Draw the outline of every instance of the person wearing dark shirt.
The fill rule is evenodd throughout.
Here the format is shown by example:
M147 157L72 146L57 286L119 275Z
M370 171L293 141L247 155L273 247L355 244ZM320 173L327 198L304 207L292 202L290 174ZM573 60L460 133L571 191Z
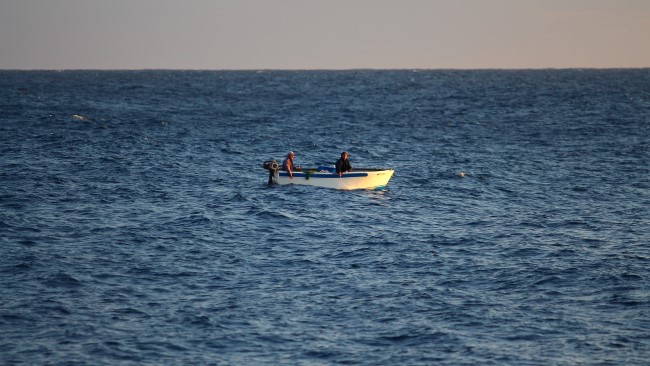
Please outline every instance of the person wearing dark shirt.
M351 165L348 159L348 154L344 150L341 154L341 158L337 160L336 165L336 172L341 178L342 174L342 173L351 171L352 169Z

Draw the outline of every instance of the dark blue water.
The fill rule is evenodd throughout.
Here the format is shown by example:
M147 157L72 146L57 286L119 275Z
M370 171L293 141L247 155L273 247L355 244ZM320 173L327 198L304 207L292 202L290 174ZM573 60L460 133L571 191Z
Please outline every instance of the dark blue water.
M115 364L317 365L328 364L407 365L647 365L650 350L650 69L634 70L438 71L314 71L228 72L140 71L0 72L0 364ZM307 167L334 161L343 149L349 151L353 166L394 168L397 173L383 191L340 191L304 186L268 186L262 160L283 158L288 150L296 151L296 162Z

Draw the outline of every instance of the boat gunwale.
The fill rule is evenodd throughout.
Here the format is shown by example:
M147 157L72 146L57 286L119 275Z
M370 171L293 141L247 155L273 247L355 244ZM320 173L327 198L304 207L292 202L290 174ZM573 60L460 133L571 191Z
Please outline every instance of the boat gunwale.
M334 172L321 171L315 168L307 168L299 171L293 171L292 175L297 178L300 178L309 176L309 179L315 178L326 179L330 179L335 178L339 179L352 178L360 178L367 177L370 175L378 175L375 173L387 172L385 173L394 172L392 169L381 169L359 168L353 169L349 172L345 172L340 176ZM287 177L290 175L287 171L278 171L278 176Z

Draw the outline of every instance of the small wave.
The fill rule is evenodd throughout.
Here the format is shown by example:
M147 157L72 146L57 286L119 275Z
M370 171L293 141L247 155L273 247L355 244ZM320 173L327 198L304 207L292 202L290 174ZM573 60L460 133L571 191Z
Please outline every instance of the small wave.
M112 311L113 314L118 315L133 315L144 316L148 316L150 315L146 312L132 307L126 307L122 308L119 308Z
M208 224L212 222L212 220L206 216L200 213L195 213L187 216L183 216L166 222L159 227L173 226L174 227L190 227L198 225L203 225Z
M211 327L214 323L213 319L209 316L204 314L195 314L197 315L192 315L187 317L185 320L188 323L196 326L205 327Z
M74 120L81 121L88 121L90 120L87 116L79 114L74 114L70 117Z
M59 272L56 274L51 276L45 280L45 284L49 286L56 287L77 287L82 285L82 281L81 281L69 274L63 272Z
M146 266L137 265L128 270L127 273L132 274L138 274L142 275L143 274L152 274L154 271L152 267Z
M235 201L243 202L248 201L248 198L241 192L237 192L233 195L232 199Z
M19 243L20 244L26 247L33 247L37 245L37 242L33 240L29 239L22 239L24 240L20 240Z
M18 264L13 268L20 270L27 270L32 268L32 263L22 262Z
M295 216L286 212L281 211L277 210L262 210L255 212L254 210L250 210L249 213L255 215L260 218L265 219L298 219Z
M572 191L577 192L587 192L588 190L589 189L583 186L574 186L572 189Z

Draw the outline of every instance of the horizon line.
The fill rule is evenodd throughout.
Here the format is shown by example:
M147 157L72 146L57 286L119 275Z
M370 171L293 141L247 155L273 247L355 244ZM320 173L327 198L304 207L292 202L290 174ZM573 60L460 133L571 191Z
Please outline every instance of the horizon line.
M540 67L518 68L495 67L485 68L380 68L294 68L234 68L230 69L224 68L0 68L0 71L53 71L57 72L76 71L231 71L254 72L289 71L411 71L415 72L420 71L532 71L555 70L639 70L650 69L650 66L642 67Z

